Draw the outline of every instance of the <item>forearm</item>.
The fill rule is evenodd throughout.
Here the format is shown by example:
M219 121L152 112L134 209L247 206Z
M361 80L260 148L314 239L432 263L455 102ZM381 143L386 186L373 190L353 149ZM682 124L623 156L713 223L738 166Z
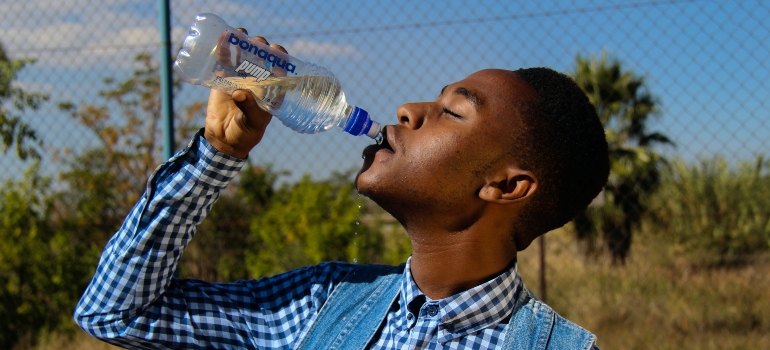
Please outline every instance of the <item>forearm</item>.
M245 162L219 154L200 136L196 136L188 148L157 169L148 182L147 191L130 213L120 229L110 240L101 257L96 273L76 308L75 315L77 322L83 329L97 337L108 338L124 332L129 323L162 295L170 283L183 249L192 237L196 227L208 213L219 194Z

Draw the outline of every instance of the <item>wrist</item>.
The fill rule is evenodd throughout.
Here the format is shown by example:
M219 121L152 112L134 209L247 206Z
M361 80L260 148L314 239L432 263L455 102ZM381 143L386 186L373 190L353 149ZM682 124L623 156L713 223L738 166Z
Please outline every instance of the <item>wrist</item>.
M223 141L208 131L204 129L203 136L206 140L212 146L219 152L240 159L244 159L248 158L249 151L240 150L234 147Z

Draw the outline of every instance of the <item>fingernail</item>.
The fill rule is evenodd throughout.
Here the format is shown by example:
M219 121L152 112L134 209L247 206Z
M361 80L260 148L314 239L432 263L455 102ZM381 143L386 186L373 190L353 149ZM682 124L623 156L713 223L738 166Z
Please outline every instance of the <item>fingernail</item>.
M267 39L261 36L255 36L254 38L263 40L266 45L270 45L268 41L266 40Z
M245 34L248 35L248 31L244 28L243 27L239 27L235 29L239 31L240 31Z

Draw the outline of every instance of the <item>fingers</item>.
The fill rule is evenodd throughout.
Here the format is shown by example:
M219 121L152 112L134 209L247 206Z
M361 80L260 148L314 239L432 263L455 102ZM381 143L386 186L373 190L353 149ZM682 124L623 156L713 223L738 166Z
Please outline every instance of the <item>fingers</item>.
M242 90L236 90L229 95L212 88L208 104L205 138L219 151L240 158L245 158L253 147L258 144L264 135L267 126L273 117L258 105L258 101L250 91ZM232 33L220 37L220 51L217 56L222 65L229 65L230 70L223 69L222 74L233 74L233 60L239 63L243 59L240 55L245 53L240 50L230 50L229 37ZM281 45L271 44L262 36L247 37L249 32L244 28L235 28L240 40L247 40L251 43L263 47L268 44L273 50L283 52L275 56L282 56L288 52Z
M253 112L255 108L259 109L253 95L249 92L245 90L235 90L232 94L232 98L237 107L245 114L249 115L249 112Z
M240 109L245 112L243 107L247 107L252 104L257 105L252 94L245 90L236 90L232 93L232 97L234 101L239 108Z
M231 96L236 106L243 112L246 117L244 122L249 123L255 123L255 125L251 125L248 127L264 128L270 120L272 116L258 105L253 94L244 90L238 90L233 92ZM250 42L254 43L258 42L269 46L288 55L288 51L281 45L277 44L270 44L265 37L257 35L249 38ZM236 30L248 36L248 30L243 27L238 27Z
M235 104L243 113L245 117L243 121L244 125L241 126L246 129L263 129L271 119L271 115L257 104L256 100L253 94L248 91L242 90L237 90L232 93L232 98Z
M257 41L270 46L278 50L288 54L288 52L282 45L274 44L270 44L265 37L261 36L255 36L250 39L250 43L251 42ZM235 29L237 30L247 35L248 35L248 33L247 29L242 27L239 27Z
M282 46L277 44L270 44L271 47L281 51L287 54L288 54L287 50Z
M226 67L232 67L230 46L228 42L228 36L224 33L219 36L218 40L217 61L221 64ZM221 72L217 72L217 75L225 77L224 71L219 71Z
M257 41L267 45L270 45L268 41L264 37L260 36L256 36L252 38L252 41Z

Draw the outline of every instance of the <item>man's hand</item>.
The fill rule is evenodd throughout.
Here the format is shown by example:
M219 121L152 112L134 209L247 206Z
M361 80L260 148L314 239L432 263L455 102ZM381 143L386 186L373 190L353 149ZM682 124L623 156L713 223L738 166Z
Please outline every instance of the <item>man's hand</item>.
M247 158L250 150L260 142L272 117L269 113L258 106L254 96L251 92L243 90L234 91L232 96L222 92L212 89L209 96L204 135L205 139L220 152L242 159ZM252 39L267 44L267 40L261 37L256 37ZM271 47L286 52L280 45L272 44ZM245 29L239 28L237 29L247 34Z

